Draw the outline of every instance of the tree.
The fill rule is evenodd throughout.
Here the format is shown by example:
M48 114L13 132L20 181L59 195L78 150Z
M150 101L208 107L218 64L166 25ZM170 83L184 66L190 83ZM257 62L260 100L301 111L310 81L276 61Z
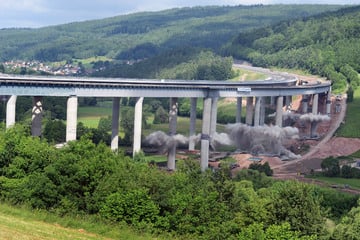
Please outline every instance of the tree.
M291 229L295 231L300 231L302 235L320 235L324 233L325 213L321 208L320 196L314 195L314 186L308 184L295 181L288 181L284 182L275 183L271 188L272 202L271 210L273 219L273 224L280 224L284 222L290 223Z
M328 157L322 161L321 166L323 172L325 176L332 177L336 177L340 175L340 169L339 160L336 158L332 157Z
M43 136L50 142L54 142L59 143L65 142L66 136L66 126L64 122L60 120L48 120L46 124L44 130Z
M112 130L112 119L109 115L108 117L104 118L106 117L101 117L98 124L98 129L101 131L108 132Z
M0 64L0 73L5 73L5 68L3 64Z
M108 196L103 206L100 211L101 215L113 221L117 221L119 222L124 221L135 226L139 226L149 224L154 224L157 220L159 213L159 208L154 202L148 194L146 189L135 189L131 191L119 191Z
M169 119L168 114L164 109L162 106L159 106L155 113L154 120L153 119L153 124L168 123Z
M254 162L249 165L249 169L258 170L259 172L263 172L264 173L268 176L272 176L273 175L273 171L270 166L268 162L266 162L263 164Z
M352 167L347 165L345 165L341 167L341 177L346 178L352 178Z
M360 202L358 202L358 207L352 209L347 215L343 217L340 223L336 226L334 231L331 237L331 239L338 240L349 240L360 239L360 209L359 204Z

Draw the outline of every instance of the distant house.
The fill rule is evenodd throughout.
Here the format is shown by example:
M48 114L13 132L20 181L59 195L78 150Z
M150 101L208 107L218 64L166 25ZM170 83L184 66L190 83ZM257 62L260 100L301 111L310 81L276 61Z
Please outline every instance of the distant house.
M360 159L356 159L356 161L349 166L360 169Z

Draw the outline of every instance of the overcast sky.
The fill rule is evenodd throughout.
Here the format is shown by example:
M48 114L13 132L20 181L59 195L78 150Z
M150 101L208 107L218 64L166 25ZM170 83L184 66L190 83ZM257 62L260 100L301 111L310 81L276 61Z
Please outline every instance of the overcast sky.
M179 7L204 6L209 5L237 5L266 4L288 3L291 4L297 3L301 4L306 3L331 4L360 4L360 0L269 0L0 0L0 28L21 27L39 27L79 21L98 19L120 15L143 11L155 11L172 8Z

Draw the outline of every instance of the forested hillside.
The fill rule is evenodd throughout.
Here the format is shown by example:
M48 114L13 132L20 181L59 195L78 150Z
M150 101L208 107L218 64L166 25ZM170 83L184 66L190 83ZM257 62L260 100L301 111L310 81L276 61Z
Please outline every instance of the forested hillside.
M274 66L289 68L295 68L307 70L313 74L318 74L332 80L334 84L333 88L338 91L344 91L348 82L354 90L360 83L358 72L360 72L360 63L359 59L360 53L360 6L356 6L329 13L321 14L317 16L295 20L285 21L270 27L265 27L240 34L224 52L229 53L237 58L246 59L252 62L256 65L265 67Z
M187 48L181 48L170 50L153 57L132 65L124 64L112 64L102 71L94 73L93 76L114 77L147 78L166 79L185 79L189 80L193 79L202 80L226 80L233 77L232 66L233 62L231 58L223 58L210 51L207 51L196 48L189 47Z
M201 7L174 9L158 12L148 12L126 15L100 20L81 22L35 29L0 29L0 61L17 59L24 60L57 61L75 59L82 59L97 56L106 56L111 59L143 59L180 46L187 46L217 49L223 44L242 31L272 24L286 19L303 18L319 13L338 9L342 6L328 5L257 5L253 6L217 7Z

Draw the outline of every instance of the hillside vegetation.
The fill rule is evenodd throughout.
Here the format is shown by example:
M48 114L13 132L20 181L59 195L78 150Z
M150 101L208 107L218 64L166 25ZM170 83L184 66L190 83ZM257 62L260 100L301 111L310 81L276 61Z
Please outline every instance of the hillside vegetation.
M16 59L26 60L55 61L74 59L83 59L96 56L106 56L112 59L143 59L180 46L188 46L215 49L219 49L222 44L228 41L242 31L272 24L286 19L303 18L317 13L335 10L341 7L337 5L257 5L253 6L217 7L200 7L173 9L159 12L148 12L125 15L106 19L73 23L36 29L0 29L0 61Z
M265 67L276 66L284 68L294 68L303 69L313 74L317 74L328 78L333 81L333 88L338 92L345 91L348 82L353 89L357 87L360 83L360 79L358 75L360 71L360 63L359 59L360 53L360 5L339 10L335 12L328 12L315 16L301 19L284 21L272 26L268 26L240 34L231 44L224 49L224 52L238 58L249 60L256 65Z
M250 169L231 174L229 163L223 162L222 167L216 170L200 171L199 162L191 158L177 161L177 171L170 173L148 163L140 156L132 159L120 153L116 154L103 144L94 145L89 139L83 138L78 141L69 142L65 148L57 149L43 140L30 136L28 127L18 125L6 131L2 127L0 133L0 201L16 204L26 205L35 209L44 209L60 216L81 216L91 219L96 218L99 225L108 223L114 226L128 225L142 232L156 234L172 239L178 237L185 239L295 239L355 239L358 235L357 225L351 223L360 221L359 214L358 196L338 192L295 181L286 181L276 182L256 170ZM331 233L325 224L327 218L334 221L335 230ZM0 229L8 224L0 221Z

